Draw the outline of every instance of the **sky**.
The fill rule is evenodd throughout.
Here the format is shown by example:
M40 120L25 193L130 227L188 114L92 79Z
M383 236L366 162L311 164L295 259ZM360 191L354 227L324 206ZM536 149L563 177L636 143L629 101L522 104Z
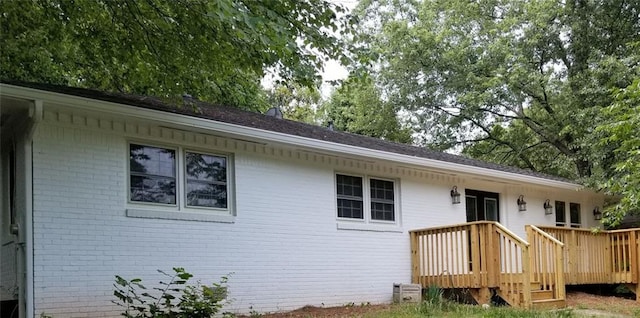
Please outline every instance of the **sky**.
M322 72L323 83L321 87L321 92L323 97L327 99L330 94L332 88L328 81L338 80L347 78L349 72L339 62L334 60L329 60L325 65L323 73ZM349 11L353 10L358 3L358 0L330 0L330 2L342 5Z
M324 99L330 96L333 87L327 82L344 79L348 77L349 73L346 68L341 65L337 60L331 60L326 63L325 64L323 72L321 74L323 81L321 88L321 93ZM358 3L359 0L329 0L330 2L344 6L349 11L353 10ZM274 81L273 74L268 74L262 79L261 84L264 88L269 88L273 87Z

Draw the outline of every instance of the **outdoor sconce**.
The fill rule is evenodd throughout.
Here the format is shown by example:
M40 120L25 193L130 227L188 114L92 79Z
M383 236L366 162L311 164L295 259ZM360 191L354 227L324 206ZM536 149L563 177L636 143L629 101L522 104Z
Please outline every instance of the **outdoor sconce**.
M545 215L549 215L553 213L552 208L553 210L553 206L550 204L550 200L548 198L544 203L544 205Z
M594 219L597 220L601 220L602 218L602 212L601 212L599 207L597 206L596 206L593 211Z
M525 203L523 195L520 195L517 200L518 208L518 209L520 212L525 211L527 210L526 205L526 201Z
M451 200L452 200L452 204L459 204L461 195L458 191L457 188L457 186L454 186L450 192Z

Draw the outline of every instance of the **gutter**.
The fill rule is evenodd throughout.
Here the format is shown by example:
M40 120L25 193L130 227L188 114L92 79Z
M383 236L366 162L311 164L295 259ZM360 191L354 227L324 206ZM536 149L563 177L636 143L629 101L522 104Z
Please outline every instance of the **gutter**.
M36 98L90 112L99 111L120 117L124 116L137 119L157 121L173 127L186 127L218 132L234 136L250 137L265 142L276 142L291 146L296 146L343 155L371 158L424 168L430 168L449 172L475 175L515 182L520 182L549 187L572 190L582 189L582 185L568 182L466 165L431 159L376 150L292 135L233 124L215 121L207 119L143 108L122 104L35 89L12 85L0 84L2 88L2 94L23 98Z

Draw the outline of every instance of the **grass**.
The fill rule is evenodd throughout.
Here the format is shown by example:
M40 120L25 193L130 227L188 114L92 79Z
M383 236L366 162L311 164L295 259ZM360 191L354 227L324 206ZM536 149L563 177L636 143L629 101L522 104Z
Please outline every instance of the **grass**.
M495 318L539 318L559 318L580 317L568 309L549 311L527 310L509 307L496 307L484 308L480 306L458 304L447 300L432 302L427 301L420 304L406 304L393 306L389 311L373 313L365 316L367 318L407 318L440 317L472 317Z

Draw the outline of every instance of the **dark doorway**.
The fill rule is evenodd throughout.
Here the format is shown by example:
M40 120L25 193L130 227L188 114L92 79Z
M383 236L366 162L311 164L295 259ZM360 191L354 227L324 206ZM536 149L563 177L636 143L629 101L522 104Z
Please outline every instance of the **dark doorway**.
M499 205L499 194L497 193L468 189L465 189L466 216L467 222L482 221L484 220L500 222Z

